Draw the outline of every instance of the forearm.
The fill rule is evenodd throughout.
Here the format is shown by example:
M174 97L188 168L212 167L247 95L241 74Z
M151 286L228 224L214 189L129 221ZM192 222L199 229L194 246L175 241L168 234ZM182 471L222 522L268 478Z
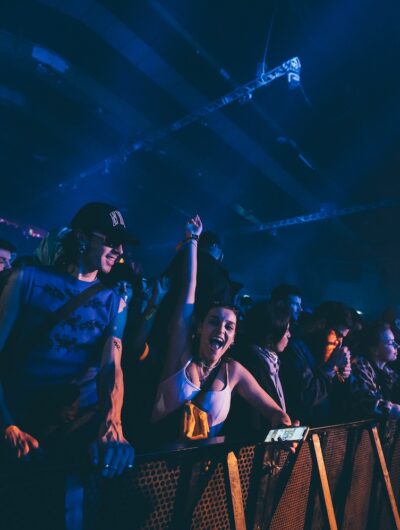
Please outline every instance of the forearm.
M123 376L120 361L122 350L121 340L112 336L109 347L112 353L109 358L104 362L99 375L99 395L101 408L106 426L121 427L121 412L123 403L124 389Z
M237 379L237 384L236 388L239 394L252 406L259 412L275 427L283 424L287 426L291 424L290 418L274 400L264 391L250 372L238 363L236 363L235 366L233 380Z
M183 303L186 304L193 304L195 300L195 296L197 275L197 240L189 239L185 244L185 246L183 250L186 254L186 258L184 261L184 278L183 287L181 295Z

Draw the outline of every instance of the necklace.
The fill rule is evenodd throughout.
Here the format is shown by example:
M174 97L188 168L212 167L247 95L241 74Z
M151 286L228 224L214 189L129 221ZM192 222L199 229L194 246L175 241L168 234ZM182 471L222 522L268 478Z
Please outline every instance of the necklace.
M219 359L216 364L212 365L208 365L202 361L200 360L196 360L195 363L203 372L203 374L200 374L198 370L198 375L200 383L200 385L207 379L211 372L212 371L219 366L222 360L223 359Z

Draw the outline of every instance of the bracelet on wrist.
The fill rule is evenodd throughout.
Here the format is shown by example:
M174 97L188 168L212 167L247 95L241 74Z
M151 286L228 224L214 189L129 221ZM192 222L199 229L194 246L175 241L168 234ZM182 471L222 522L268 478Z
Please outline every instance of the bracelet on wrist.
M194 241L198 241L199 239L199 235L195 234L191 234L185 238L185 241L194 240Z

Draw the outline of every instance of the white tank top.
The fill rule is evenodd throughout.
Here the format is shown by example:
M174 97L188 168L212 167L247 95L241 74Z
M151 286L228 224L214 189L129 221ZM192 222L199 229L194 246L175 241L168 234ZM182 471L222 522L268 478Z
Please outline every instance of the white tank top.
M186 369L193 359L190 359L180 370L160 383L157 394L152 416L152 421L157 422L180 407L185 401L194 399L201 389L192 382L186 374ZM231 390L229 384L228 368L227 363L225 363L226 382L225 386L221 391L210 390L205 393L201 402L201 408L207 412L210 429L209 437L216 436L220 431L229 412L231 399Z

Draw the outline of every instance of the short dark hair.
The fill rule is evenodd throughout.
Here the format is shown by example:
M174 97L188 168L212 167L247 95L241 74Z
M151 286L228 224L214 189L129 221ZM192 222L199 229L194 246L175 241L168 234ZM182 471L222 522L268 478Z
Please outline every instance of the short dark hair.
M294 285L290 284L283 283L274 288L271 292L271 302L275 303L283 301L286 302L290 296L295 296L302 297L302 294L299 288Z
M0 248L6 250L7 250L12 253L16 252L16 248L12 243L7 240L4 239L0 239Z
M348 306L341 302L335 301L327 301L318 306L313 315L313 319L315 323L322 320L326 321L325 328L331 328L336 329L337 327L342 325L349 329L353 328L353 321L351 309Z
M262 300L255 303L252 308L248 311L244 321L244 331L246 342L255 344L262 346L275 345L281 340L287 329L290 319L290 310L284 307L278 307L270 301L266 300Z

